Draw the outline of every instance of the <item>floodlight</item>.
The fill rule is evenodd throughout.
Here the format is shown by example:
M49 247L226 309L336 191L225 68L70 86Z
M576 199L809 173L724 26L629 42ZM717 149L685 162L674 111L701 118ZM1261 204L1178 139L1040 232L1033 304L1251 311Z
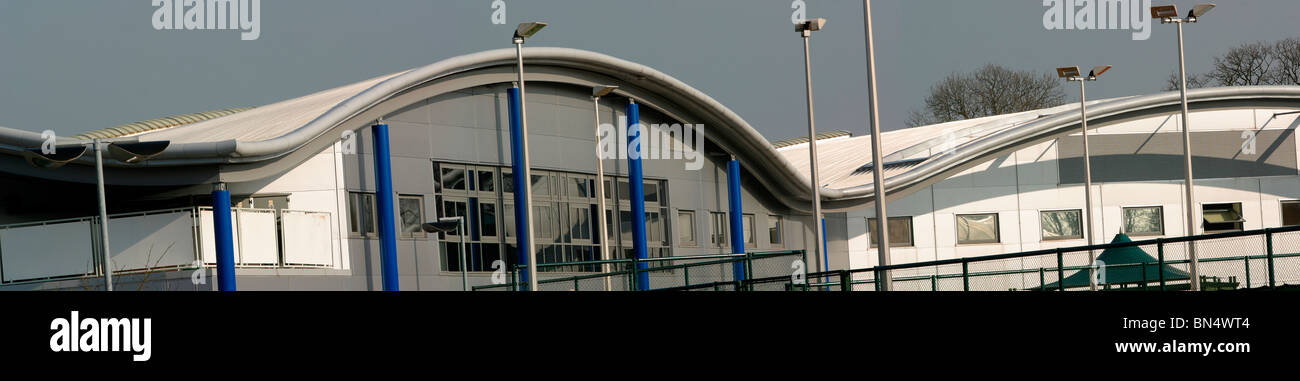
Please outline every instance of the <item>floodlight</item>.
M81 157L89 148L84 145L69 145L65 146L57 146L54 154L47 154L40 148L27 149L23 151L23 156L29 164L38 168L47 169L53 169L61 167Z
M160 154L169 147L171 141L154 141L150 142L120 143L114 143L108 144L107 150L110 157L120 162L132 164L148 160Z
M1078 67L1065 67L1057 68L1058 78L1074 78L1080 76L1080 71Z
M803 22L796 25L796 32L817 31L823 29L827 21L825 18L814 18L812 19L807 19Z
M1151 16L1153 18L1164 19L1177 17L1179 16L1176 5L1166 5L1164 6L1154 6L1150 8Z
M1101 75L1111 69L1113 67L1110 65L1105 65L1101 66L1097 66L1093 68L1088 77L1097 77Z
M1189 17L1198 18L1209 12L1211 10L1217 6L1214 3L1198 4L1193 8L1189 14Z
M422 225L422 230L427 233L445 233L454 231L458 229L461 223L462 217L453 217L451 218L443 218L436 222L426 223Z
M615 90L619 88L618 86L605 86L597 86L593 87L593 97L598 98L603 97L610 94Z
M515 38L530 38L549 24L540 22L527 22L519 24L519 25L515 33Z

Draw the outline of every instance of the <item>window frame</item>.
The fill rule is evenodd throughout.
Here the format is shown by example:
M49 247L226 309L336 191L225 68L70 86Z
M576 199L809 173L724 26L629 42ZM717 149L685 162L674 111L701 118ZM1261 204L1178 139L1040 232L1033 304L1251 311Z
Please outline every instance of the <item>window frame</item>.
M696 216L696 212L693 210L679 210L677 212L677 229L678 231L676 236L679 246L684 247L698 247L699 239ZM690 221L689 232L689 240L684 239L681 233L689 228L681 224L683 216L689 216L688 220Z
M1039 219L1040 241L1058 241L1081 240L1086 239L1087 233L1087 227L1084 221L1083 209L1055 209L1051 210L1039 210ZM1058 213L1061 212L1077 212L1079 227L1079 236L1074 236L1048 237L1045 235L1046 231L1043 226L1042 221L1043 216L1048 213Z
M777 215L768 215L768 220L767 220L769 243L770 247L777 248L784 248L784 233L785 235L784 217ZM773 235L772 233L772 229L776 229L776 240L772 240ZM773 226L773 221L775 221L775 226Z
M886 222L903 220L907 221L908 241L906 244L898 244L894 242L889 242L891 248L898 247L915 247L914 216L898 216L894 217L889 217ZM879 219L870 216L866 221L867 225L867 229L868 241L871 242L870 248L879 248L879 242L875 242L875 235L871 227L871 222ZM890 229L891 234L896 230Z
M1121 207L1120 222L1122 233L1130 237L1157 237L1166 235L1167 232L1164 219L1165 218L1163 205L1141 205L1137 206L1129 206ZM1156 233L1136 233L1128 231L1127 211L1131 209L1149 209L1154 208L1159 210L1160 231Z
M1296 223L1288 225L1286 222L1286 217L1285 208L1288 204L1300 206L1300 200L1281 199L1279 202L1279 215L1280 219L1279 226L1283 227L1292 226L1300 226L1300 221L1296 221Z
M1243 202L1214 202L1210 203L1201 203L1202 231L1206 234L1211 234L1231 232L1244 231L1246 222ZM1216 229L1212 230L1209 228L1211 223L1206 218L1206 213L1210 206L1215 206L1214 210L1218 211L1223 209L1217 206L1228 206L1228 210L1237 213L1238 220L1233 222L1214 223L1217 224L1232 224L1236 227L1232 229Z
M409 239L427 238L428 234L423 231L421 227L424 222L417 222L417 227L416 232L406 232L404 225L405 221L402 215L402 208L401 204L403 200L416 200L419 214L418 221L425 221L425 204L423 195L403 194L397 195L398 223L398 238Z
M373 238L378 237L377 202L375 193L370 192L348 191L349 234L349 238ZM369 201L367 207L370 211L370 231L365 231L365 227L357 227L352 224L354 219L359 223L361 223L358 197L368 197Z
M988 213L978 213L954 214L954 233L956 236L956 246L962 246L1001 244L1000 223L1000 214L995 212ZM962 241L959 228L962 217L972 217L974 216L993 216L994 230L994 236L993 240L966 241Z

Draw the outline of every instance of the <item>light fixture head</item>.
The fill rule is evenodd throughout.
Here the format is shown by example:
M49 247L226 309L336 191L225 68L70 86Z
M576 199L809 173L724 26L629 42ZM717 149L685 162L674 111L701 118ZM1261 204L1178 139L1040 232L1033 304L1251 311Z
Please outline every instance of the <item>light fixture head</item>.
M1163 6L1153 6L1150 8L1151 16L1152 18L1165 20L1164 19L1174 18L1179 16L1176 5L1165 5Z
M811 19L805 19L803 23L796 24L796 32L814 31L818 31L824 28L827 21L825 18L813 18Z
M445 233L454 231L458 229L461 223L463 217L453 217L449 218L443 218L436 222L425 223L421 226L423 231L427 233Z
M1110 70L1113 67L1110 65L1103 65L1101 66L1095 66L1089 74L1089 77L1094 79L1097 77Z
M603 85L599 86L593 86L593 97L597 98L602 97L608 95L620 87L618 86L606 86Z
M1200 18L1211 10L1216 7L1216 4L1210 3L1196 5L1190 12L1188 17L1195 18Z
M78 159L88 151L87 145L67 145L63 146L56 146L53 154L46 154L42 148L25 149L22 154L25 160L32 166L43 169L53 169L61 167L72 161Z
M1059 78L1067 79L1079 77L1081 73L1079 68L1076 66L1074 67L1066 67L1056 68Z
M170 141L152 141L150 142L118 143L111 143L107 145L107 150L110 157L120 162L131 164L142 162L157 156L165 151L170 146Z
M518 25L518 26L515 32L514 38L519 39L523 39L530 38L548 25L547 23L539 22L526 22Z

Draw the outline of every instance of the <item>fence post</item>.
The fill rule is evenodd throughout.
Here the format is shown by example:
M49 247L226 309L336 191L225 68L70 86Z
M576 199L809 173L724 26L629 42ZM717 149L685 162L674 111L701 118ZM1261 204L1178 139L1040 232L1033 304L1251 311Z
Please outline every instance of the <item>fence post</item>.
M1040 268L1039 272L1040 278L1040 291L1046 291L1045 286L1046 286L1045 277L1045 268L1041 267Z
M683 268L684 272L684 285L686 286L690 286L689 273L689 268L691 267L685 267Z
M1274 257L1274 251L1272 235L1272 231L1266 231L1266 250L1268 270L1269 285L1270 289L1275 289Z
M937 285L937 274L935 275L931 275L931 285L932 291L938 292Z
M969 284L969 278L968 261L964 260L961 262L962 266L963 287L964 291L970 291Z
M846 270L840 270L839 273L841 291L852 291L852 287L848 271Z
M1063 252L1061 249L1057 249L1056 253L1057 255L1058 289L1060 291L1065 291L1065 285L1064 281L1065 279L1064 275Z
M1248 253L1244 258L1245 264L1245 275L1246 289L1249 289L1251 286L1250 262L1250 257Z
M1160 289L1162 292L1166 290L1166 282L1164 269L1165 263L1165 259L1164 244L1163 240L1157 241L1158 261L1158 269Z
M518 291L517 275L518 271L518 264L511 266L510 283L510 291Z

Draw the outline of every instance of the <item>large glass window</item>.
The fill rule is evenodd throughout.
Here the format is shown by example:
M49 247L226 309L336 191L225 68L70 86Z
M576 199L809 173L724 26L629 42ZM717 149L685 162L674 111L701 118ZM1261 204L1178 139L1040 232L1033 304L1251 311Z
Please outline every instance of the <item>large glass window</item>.
M889 241L891 247L910 247L914 246L913 237L913 228L912 217L890 217L888 228ZM871 217L868 221L868 240L871 241L871 247L878 247L877 237L878 220Z
M1041 238L1046 241L1055 240L1081 239L1084 235L1081 224L1081 210L1061 210L1057 211L1040 211Z
M712 229L710 243L713 247L727 247L729 243L727 242L728 227L729 225L727 220L726 213L718 212L711 212L711 223Z
M424 222L423 209L423 196L400 196L398 202L401 224L401 236L410 238L427 236L421 228Z
M497 205L489 203L480 203L479 206L480 210L480 214L478 219L480 227L480 234L485 237L497 237Z
M441 168L442 174L441 179L441 183L444 190L467 190L467 182L465 169L459 167L449 166L444 166Z
M1205 204L1202 208L1204 228L1206 233L1215 233L1237 231L1244 230L1244 221L1241 203L1221 203L1217 204Z
M1282 226L1293 226L1300 225L1300 201L1281 201Z
M750 248L757 247L756 238L756 216L751 214L744 214L742 220L742 224L745 246Z
M980 214L956 215L957 238L958 244L979 244L996 243L1000 242L998 215L994 213Z
M1137 207L1123 208L1123 225L1125 234L1132 236L1156 236L1164 234L1163 227L1163 209L1159 206L1152 207Z

